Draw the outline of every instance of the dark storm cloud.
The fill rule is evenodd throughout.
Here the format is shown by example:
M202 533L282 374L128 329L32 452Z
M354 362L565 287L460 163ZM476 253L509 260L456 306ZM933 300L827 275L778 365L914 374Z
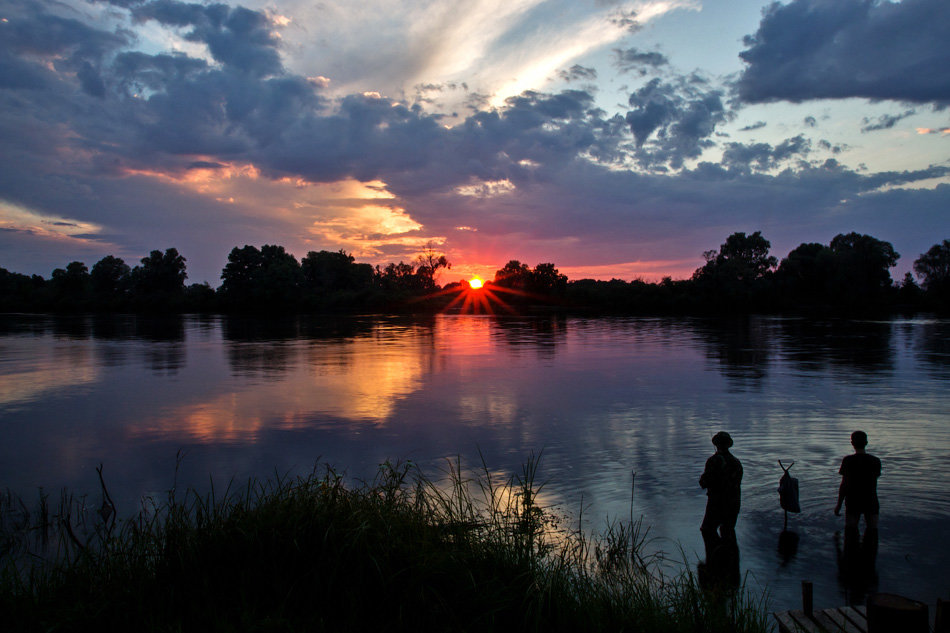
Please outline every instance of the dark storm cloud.
M232 8L223 4L204 5L184 3L173 0L156 0L136 5L132 8L132 15L139 21L155 20L164 25L193 28L185 36L188 40L206 44L213 58L223 65L261 76L277 74L283 70L277 47L280 41L274 34L270 19L262 13L241 7Z
M862 176L831 162L785 170L773 175L706 162L674 176L608 169L581 160L559 167L511 177L520 194L489 199L451 197L434 191L419 192L411 199L415 217L433 229L450 235L461 217L478 218L478 233L471 236L471 249L490 242L500 249L500 256L516 253L522 260L543 261L556 253L558 265L607 264L638 258L646 260L693 256L699 267L702 252L721 243L721 238L734 231L764 230L776 253L783 255L803 241L828 241L837 233L859 230L889 239L889 224L923 223L940 233L939 205L950 203L950 186L913 196L921 205L888 207L888 202L904 199L891 191L880 193L881 187L904 184L947 172L946 168ZM902 242L893 241L898 249L923 248L913 230L900 230ZM570 249L562 248L569 235ZM450 203L453 213L445 213Z
M204 258L209 269L221 265L230 247L250 241L249 235L299 235L305 216L282 218L244 211L179 185L172 179L189 171L252 164L264 178L301 178L308 181L379 180L428 236L456 234L455 227L478 225L477 237L491 236L508 250L502 256L522 256L518 249L535 239L538 261L549 259L551 245L571 241L576 263L640 257L668 258L673 243L697 256L732 231L766 229L794 217L803 241L819 239L813 231L867 231L864 213L885 195L878 190L940 176L941 170L862 175L832 162L814 164L808 139L799 135L776 145L725 143L722 162L685 168L686 161L719 143L717 127L732 117L720 89L695 76L652 80L629 96L629 112L608 117L588 91L525 92L495 109L481 108L451 127L420 107L375 96L351 95L329 101L314 84L281 68L277 41L265 14L239 8L168 1L111 3L131 10L136 18L180 29L188 39L207 44L214 63L179 53L150 54L130 49L131 38L49 14L53 3L0 1L16 34L0 39L0 199L51 216L103 226L95 241L121 244L119 256L138 255L155 247L177 246L189 259L189 270ZM512 191L489 199L461 195L458 187L508 181ZM950 187L917 194L920 209L946 208ZM59 265L94 249L81 243L69 257L57 253ZM902 227L919 212L906 206ZM662 65L666 60L650 56L639 63ZM7 241L24 238L24 230L8 234ZM633 161L645 168L639 173L628 168Z
M69 72L77 74L82 89L93 96L103 96L105 87L99 75L99 67L103 57L118 48L128 44L128 34L113 33L95 29L77 20L50 13L44 3L18 0L8 0L2 4L4 22L0 24L0 87L18 89L41 89L55 82L56 72Z
M860 0L794 0L786 4L774 3L765 10L758 31L744 40L747 49L739 55L748 64L737 83L739 95L746 102L792 101L799 102L810 99L858 97L934 104L942 107L950 103L950 4L945 0L905 0L899 2Z
M139 52L131 51L119 54L112 65L112 73L118 84L127 94L132 95L146 90L161 91L170 85L187 80L188 77L207 68L207 63L203 60L191 58L181 53L150 55Z
M646 52L637 48L617 49L613 50L614 56L614 65L623 72L638 72L641 76L652 70L667 65L669 62L668 58L659 52Z
M3 36L3 49L14 53L38 56L57 56L61 58L95 60L118 47L128 43L128 36L121 34L111 33L88 26L77 20L60 16L45 10L48 6L44 2L13 0L6 0L3 4L3 16L7 21L1 25Z
M681 167L685 159L698 157L704 149L715 144L709 138L714 132L717 125L726 121L729 116L722 101L722 91L712 87L695 75L674 83L655 78L629 96L630 109L625 117L636 142L638 159L643 165L655 167L667 164L674 168Z
M890 129L901 120L915 114L915 110L911 109L900 114L892 115L887 114L879 116L875 121L866 117L861 120L863 124L861 128L861 133Z

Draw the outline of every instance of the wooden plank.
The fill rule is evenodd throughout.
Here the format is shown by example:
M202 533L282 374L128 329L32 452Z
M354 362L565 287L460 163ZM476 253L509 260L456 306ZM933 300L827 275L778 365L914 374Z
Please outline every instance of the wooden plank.
M838 610L862 631L868 631L868 625L866 615L866 609L863 607L853 608L855 607L842 607Z
M793 610L788 612L790 616L794 619L800 630L804 633L824 633L814 620L813 618L806 615L803 610Z
M790 616L788 612L776 612L772 614L778 623L780 633L800 633L801 630L795 622L795 620Z
M772 613L778 623L780 633L867 633L867 621L865 615L866 610L862 607L840 607L813 612L809 617L803 610L794 610Z
M814 615L815 622L824 630L830 633L844 633L844 629L830 616L829 612L835 611L832 609L817 611Z
M838 627L838 630L847 633L865 633L866 629L858 626L843 613L841 609L829 609L825 611L826 615L834 621Z

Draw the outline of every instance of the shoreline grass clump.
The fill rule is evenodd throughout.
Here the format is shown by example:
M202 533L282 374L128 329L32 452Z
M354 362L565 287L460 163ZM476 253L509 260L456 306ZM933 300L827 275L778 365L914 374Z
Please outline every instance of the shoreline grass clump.
M118 521L104 482L102 506L90 509L85 500L63 493L58 511L52 512L46 495L35 513L10 494L0 499L0 611L8 631L530 631L757 632L769 630L764 602L743 589L704 590L688 570L673 576L662 573L653 559L641 555L644 533L639 522L614 523L598 538L562 526L562 519L538 502L540 487L534 483L538 460L531 459L520 474L500 482L488 469L468 479L457 461L446 478L433 482L409 464L383 464L373 481L350 486L331 468L302 477L252 481L242 488L201 495L191 489L179 498L173 489L165 502L146 504L134 518Z

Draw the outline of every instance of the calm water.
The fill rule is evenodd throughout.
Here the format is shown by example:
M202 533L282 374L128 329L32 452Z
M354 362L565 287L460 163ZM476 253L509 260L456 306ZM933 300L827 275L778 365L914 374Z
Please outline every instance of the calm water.
M738 527L741 567L753 588L769 588L775 609L800 605L800 580L814 581L816 607L835 606L860 598L860 589L842 581L834 535L844 521L833 516L841 457L850 452L849 433L859 427L869 432L871 452L882 458L880 543L869 588L900 593L932 604L948 591L950 495L950 321L920 319L871 322L755 318L730 321L679 319L499 319L491 317L442 316L426 319L291 319L274 321L222 318L52 318L0 315L0 485L30 497L64 487L98 496L95 468L101 462L121 510L134 511L143 495L162 495L172 485L177 451L185 453L178 480L199 486L276 473L306 473L319 461L335 465L354 478L371 477L380 461L409 458L431 473L455 455L472 467L480 465L479 451L493 472L515 474L529 455L543 453L541 468L547 499L595 530L630 513L632 473L636 472L633 512L651 526L652 549L692 565L704 556L699 526L706 499L697 482L716 430L729 430L736 442L733 451L744 464L743 507ZM779 553L783 514L778 503L779 460L796 462L791 472L800 479L802 514L790 515L789 526L800 537L796 553Z

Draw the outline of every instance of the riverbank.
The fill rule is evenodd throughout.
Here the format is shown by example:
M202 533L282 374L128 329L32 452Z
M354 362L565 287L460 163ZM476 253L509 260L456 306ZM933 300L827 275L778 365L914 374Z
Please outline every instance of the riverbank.
M529 461L519 476L499 483L489 472L469 481L458 467L448 479L433 482L409 465L383 464L374 481L351 487L331 468L302 478L261 481L207 495L172 490L165 501L149 503L134 519L116 520L105 483L100 505L64 493L56 509L45 496L35 511L9 495L4 498L0 539L0 607L7 631L83 630L114 631L440 631L765 631L770 628L766 601L740 588L702 586L690 571L671 577L640 552L645 534L639 523L615 523L597 538L566 526L555 513L539 504L535 461Z

